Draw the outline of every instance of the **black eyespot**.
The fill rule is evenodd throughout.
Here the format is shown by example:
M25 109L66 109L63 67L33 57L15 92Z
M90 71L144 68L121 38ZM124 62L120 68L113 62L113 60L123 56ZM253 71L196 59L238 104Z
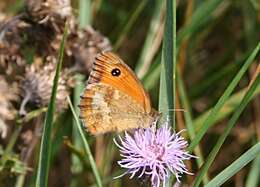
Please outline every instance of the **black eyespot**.
M116 68L114 68L111 72L112 76L117 76L118 77L121 73L120 69Z

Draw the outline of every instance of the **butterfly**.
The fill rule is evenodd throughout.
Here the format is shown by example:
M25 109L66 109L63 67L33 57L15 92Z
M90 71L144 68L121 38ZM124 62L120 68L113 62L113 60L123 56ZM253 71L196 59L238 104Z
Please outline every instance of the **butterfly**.
M86 88L81 95L81 98L79 106L80 110L80 117L84 123L84 127L93 135L103 134L109 132L118 132L138 128L146 128L158 119L159 113L152 108L149 96L143 86L134 73L126 64L122 59L112 52L102 52L96 56L88 79Z

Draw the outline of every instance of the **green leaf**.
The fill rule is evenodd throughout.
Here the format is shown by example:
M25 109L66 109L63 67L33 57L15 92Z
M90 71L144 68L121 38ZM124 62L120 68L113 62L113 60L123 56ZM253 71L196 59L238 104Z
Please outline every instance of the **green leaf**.
M165 1L157 0L155 2L155 9L154 9L152 18L150 24L149 29L146 36L146 39L143 46L142 51L139 58L135 68L136 75L141 79L146 75L147 71L147 70L150 66L148 59L149 59L151 52L150 53L153 44L155 43L155 39L158 34L159 31L162 24L161 18L163 13L164 13Z
M155 62L150 68L146 74L143 78L142 81L145 88L145 89L149 90L153 88L157 85L158 82L160 77L161 67L160 60L161 62L161 55L159 56L155 59Z
M76 120L76 125L82 141L84 146L85 151L89 159L92 170L94 174L95 180L96 178L97 185L98 187L102 187L102 184L101 179L99 174L93 157L88 143L84 135L84 133L82 127L75 111L69 97L66 99L68 99L69 105L73 115L75 122Z
M196 9L192 16L191 22L186 26L182 28L178 34L177 46L179 46L180 42L184 39L190 36L198 30L201 26L204 23L208 20L209 20L213 13L217 8L223 0L210 0L206 1L203 1L200 6Z
M91 1L89 0L80 0L79 3L79 19L80 27L83 28L91 24L91 13L92 15L91 8ZM77 117L79 114L79 108L77 107L80 101L80 95L84 88L83 80L86 77L80 74L76 74L75 77L76 84L73 90L73 101L74 109L76 113ZM83 170L83 165L80 160L78 156L74 154L72 154L71 163L71 171L73 175L80 174ZM79 132L78 132L75 119L74 121L73 119L72 135L73 143L75 147L75 149L79 149L80 150L82 146L82 143ZM71 181L71 186L76 186L78 185L74 177Z
M234 113L228 123L227 126L215 145L214 147L207 158L206 162L205 162L197 176L195 180L194 186L196 187L199 186L203 176L208 170L210 166L214 160L217 154L225 140L228 135L233 127L246 106L252 98L253 94L260 82L260 75L258 75L255 80L249 88L238 107L236 109Z
M258 158L260 158L259 153L260 155L260 142L258 143L252 147L236 160L225 169L212 179L205 187L217 187L222 185L223 184L235 174L248 164L251 161L257 157ZM259 164L258 167L259 169ZM252 187L254 186L249 186Z
M75 78L76 80L76 84L74 89L73 96L74 109L77 116L79 115L79 109L77 106L79 105L80 101L80 94L83 90L84 89L84 85L83 82L84 78L82 75L78 74L77 74ZM80 134L77 128L76 120L73 120L72 134L73 142L74 145L76 149L81 149L82 145L82 140L81 142ZM77 156L73 154L72 156L71 165L71 171L74 175L83 171L83 166L80 160Z
M175 82L176 74L175 76L176 68L176 1L174 0L167 0L166 5L166 19L163 46L161 64L160 88L159 108L160 109L158 110L162 112L164 121L167 118L172 125L174 130L175 128L175 114L173 110L175 107Z
M250 171L246 181L246 185L244 186L249 187L257 187L260 180L259 175L260 177L260 155L258 152L258 155L255 160L254 160L250 169Z
M90 25L91 21L91 5L90 7L91 3L90 0L79 0L79 19L80 27L83 28L87 25Z
M180 43L184 38L188 37L194 33L204 22L204 18L208 19L209 15L212 15L213 13L218 7L223 0L209 0L204 2L197 8L192 16L192 21L180 30L177 35L177 39L176 44L177 48L179 47ZM147 39L137 65L136 71L139 76L141 69L142 65L145 54L149 53L149 44L151 43L152 31L148 33ZM168 111L168 108L166 108L167 102L163 101L162 102L161 106L159 103L160 108L164 111ZM152 83L153 82L145 78L145 80L149 81L149 86L146 87L150 88L150 83ZM166 95L160 91L162 95L162 97L166 97ZM158 77L157 76L153 76L153 80L154 80ZM154 17L155 21L156 19L156 11ZM159 8L159 7L160 6L156 7ZM163 60L164 59L160 60L163 61ZM163 84L162 87L164 87Z
M184 116L185 123L188 133L190 139L194 138L195 136L195 130L191 112L189 101L188 99L182 78L179 73L178 75L177 73L177 83L179 94L180 100L182 105L181 105L185 111L183 114ZM198 167L201 167L204 161L204 158L201 150L199 146L197 147L196 147L194 151L196 156L198 157L196 160ZM207 172L204 177L203 182L206 183L208 182L208 177Z
M242 99L246 91L246 88L232 95L225 103L221 109L216 116L216 117L213 122L215 125L218 121L219 122L225 118L229 115L233 113L236 107L238 106ZM200 115L194 120L195 131L197 132L198 131L202 128L203 123L209 115L212 108L210 108L210 109L204 112ZM259 93L260 95L260 87L259 85L254 93L253 97L256 97Z
M244 64L236 75L228 86L227 88L216 104L213 108L208 116L204 122L201 129L198 132L188 148L188 151L190 152L194 151L193 150L198 144L204 135L207 131L214 123L214 121L220 110L228 99L231 94L235 88L238 84L242 77L243 76L258 53L260 48L260 44L259 42L257 46L248 58Z
M52 140L51 139L52 126L53 122L53 118L55 111L55 106L56 96L59 78L60 73L62 65L65 43L67 36L67 24L65 27L63 36L59 51L58 63L57 64L56 71L53 83L52 92L49 105L48 106L47 114L46 115L43 129L43 133L41 141L39 160L37 172L36 182L36 186L39 187L46 187L48 184L48 177L50 165L50 161L51 149L52 149L51 144Z
M175 130L175 114L173 109L175 108L175 94L176 62L176 0L166 0L166 19L164 35L162 54L161 65L160 85L159 100L159 111L162 112L162 119L163 121L167 120L172 126ZM165 186L171 186L173 178L174 177L170 177L166 182Z
M18 125L20 126L16 126L13 133L12 134L10 138L6 148L1 155L0 164L0 173L4 169L7 162L9 158L12 153L13 148L17 140L22 129L22 125Z

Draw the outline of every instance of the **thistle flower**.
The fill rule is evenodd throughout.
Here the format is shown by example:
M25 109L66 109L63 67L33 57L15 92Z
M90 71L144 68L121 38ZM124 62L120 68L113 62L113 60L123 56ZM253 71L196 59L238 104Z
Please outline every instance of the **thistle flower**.
M139 178L145 176L150 178L152 186L159 187L161 182L164 184L167 179L169 178L171 173L175 175L178 182L180 182L180 174L193 174L188 172L183 161L188 160L195 156L188 154L185 150L188 144L184 138L180 136L180 132L178 133L171 133L171 129L168 125L168 123L165 123L158 129L153 128L153 127L145 129L138 129L131 135L126 132L124 138L119 137L120 143L114 140L115 144L119 147L122 158L118 163L122 168L126 168L128 170L122 175L118 177L120 177L126 174L131 174L130 179L137 175Z

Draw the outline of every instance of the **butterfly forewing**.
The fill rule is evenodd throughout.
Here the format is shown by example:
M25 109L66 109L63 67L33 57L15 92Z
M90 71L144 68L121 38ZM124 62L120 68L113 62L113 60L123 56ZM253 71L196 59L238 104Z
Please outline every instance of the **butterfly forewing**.
M89 78L87 82L87 86L81 97L80 105L81 117L87 129L93 134L100 134L112 131L121 131L141 127L147 127L151 124L155 117L151 113L152 110L149 97L146 93L142 85L130 68L116 55L110 52L105 52L98 55L95 61Z

